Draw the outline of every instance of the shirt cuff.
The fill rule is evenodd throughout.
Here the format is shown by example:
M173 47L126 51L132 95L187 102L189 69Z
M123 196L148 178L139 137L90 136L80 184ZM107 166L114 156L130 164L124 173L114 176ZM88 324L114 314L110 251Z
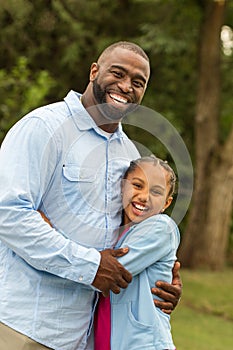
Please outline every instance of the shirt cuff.
M76 272L76 278L78 283L86 284L87 285L91 285L93 282L100 264L101 256L101 255L96 249L92 248L87 248L80 246L79 245L78 252L78 264Z

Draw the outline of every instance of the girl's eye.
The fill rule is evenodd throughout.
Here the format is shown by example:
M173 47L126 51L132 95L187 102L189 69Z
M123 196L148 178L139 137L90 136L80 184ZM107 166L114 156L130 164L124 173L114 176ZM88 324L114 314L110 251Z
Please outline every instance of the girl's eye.
M151 191L152 195L156 196L161 195L163 194L158 190L153 190Z
M141 189L142 188L141 184L135 183L133 183L133 186L138 189Z

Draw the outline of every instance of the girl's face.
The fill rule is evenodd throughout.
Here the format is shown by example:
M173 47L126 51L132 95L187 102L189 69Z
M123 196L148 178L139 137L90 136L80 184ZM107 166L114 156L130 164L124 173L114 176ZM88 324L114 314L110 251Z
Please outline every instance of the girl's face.
M122 199L124 211L124 225L128 224L131 222L138 223L153 215L163 212L171 203L173 197L168 197L170 187L169 182L169 173L161 166L146 162L137 166L136 169L129 173L126 179L123 180L122 187Z

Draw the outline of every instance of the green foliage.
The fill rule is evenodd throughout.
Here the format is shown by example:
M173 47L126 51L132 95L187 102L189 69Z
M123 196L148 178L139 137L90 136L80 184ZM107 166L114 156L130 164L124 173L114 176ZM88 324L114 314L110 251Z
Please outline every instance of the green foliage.
M151 59L152 74L148 89L143 103L147 106L154 109L168 118L179 131L193 154L193 121L197 83L197 46L202 10L199 1L195 0L184 1L168 0L119 0L112 2L105 0L98 1L94 0L85 1L81 0L38 0L34 2L27 0L11 0L7 1L0 0L0 18L1 28L0 45L1 49L0 64L4 69L10 69L17 64L19 56L26 56L33 72L45 70L56 80L56 85L50 95L52 101L62 98L70 89L81 91L85 88L88 78L89 66L106 45L117 40L131 40L142 45L148 53ZM223 73L223 87L224 95L222 100L221 139L224 140L231 124L232 100L230 96L232 77L231 69L232 57L227 57L224 62ZM226 22L228 26L232 24L231 10L233 5L229 1Z
M191 152L193 152L193 121L197 84L197 45L201 16L201 12L195 1L189 1L188 7L183 1L166 0L168 1L161 1L156 5L158 10L154 10L151 15L151 20L141 24L140 44L148 50L151 59L152 73L149 89L145 102L164 116L175 126L182 136Z
M0 70L0 92L1 96L0 111L0 144L3 138L3 137L10 127L25 114L31 110L31 109L36 107L43 103L46 96L54 85L54 82L47 71L43 70L39 71L33 76L28 65L28 61L26 57L20 57L16 66L15 65L9 73L3 69Z

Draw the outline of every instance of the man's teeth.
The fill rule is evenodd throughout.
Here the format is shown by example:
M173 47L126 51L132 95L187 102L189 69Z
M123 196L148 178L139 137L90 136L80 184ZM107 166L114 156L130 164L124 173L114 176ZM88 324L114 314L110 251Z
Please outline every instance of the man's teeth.
M116 101L120 103L122 103L126 104L127 102L127 100L122 97L121 97L117 95L110 94L110 97Z

